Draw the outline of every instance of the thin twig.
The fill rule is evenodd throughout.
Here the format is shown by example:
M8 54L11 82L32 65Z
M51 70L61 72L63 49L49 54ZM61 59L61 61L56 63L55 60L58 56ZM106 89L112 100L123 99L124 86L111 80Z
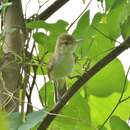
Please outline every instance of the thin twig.
M126 101L126 100L130 99L130 96L129 96L125 98L120 101L121 103Z
M40 68L44 79L45 85L45 107L47 104L47 91L46 80L44 71L41 65ZM40 65L41 61L38 54L36 46L35 45L35 50L37 55L37 59ZM45 60L43 59L48 52L45 52L44 56L43 56L42 60Z
M70 25L67 30L67 33L70 29L79 18L85 13L92 1L93 0L90 0L86 7L85 8L81 13Z

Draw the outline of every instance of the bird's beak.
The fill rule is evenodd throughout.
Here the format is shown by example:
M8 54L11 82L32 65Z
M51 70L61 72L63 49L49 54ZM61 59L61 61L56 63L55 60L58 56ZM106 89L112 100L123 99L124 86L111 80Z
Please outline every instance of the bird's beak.
M76 39L75 42L78 43L82 42L84 40L82 39Z

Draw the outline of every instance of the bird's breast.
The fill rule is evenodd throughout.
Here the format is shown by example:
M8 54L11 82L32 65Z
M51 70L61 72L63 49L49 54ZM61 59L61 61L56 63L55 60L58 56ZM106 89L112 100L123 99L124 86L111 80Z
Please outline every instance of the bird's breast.
M72 73L72 69L74 64L74 59L73 55L69 55L71 56L67 56L63 57L65 56L60 56L57 58L53 67L53 70L51 74L52 79L59 79L67 76L70 75L71 71Z

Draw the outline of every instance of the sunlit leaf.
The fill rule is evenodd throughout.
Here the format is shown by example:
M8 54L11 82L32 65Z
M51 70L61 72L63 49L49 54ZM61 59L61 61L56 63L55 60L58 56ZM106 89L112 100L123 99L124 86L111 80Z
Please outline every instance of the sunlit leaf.
M100 127L108 117L115 107L118 102L121 95L116 93L115 93L107 97L102 98L104 97L102 97L90 96L88 99L89 104L91 112L92 125L96 126L95 127L100 124ZM119 105L115 111L114 113L113 111L113 115L117 115L118 116L124 120L126 120L127 122L130 112L130 106L127 104L129 104L129 100L120 104ZM110 129L109 123L108 121L105 125L106 128ZM111 129L114 130L116 129ZM118 126L117 128L119 128Z
M41 29L39 28L49 29L47 28L49 24L46 23L40 20L36 21L33 21L26 23L26 27L32 29Z
M90 113L89 107L86 100L78 93L73 97L72 98L65 107L64 107L59 116L58 115L54 122L54 127L56 124L57 128L57 129L70 130L74 129L81 130L92 130L93 127L91 127L91 121L89 111ZM61 115L63 116L60 116ZM52 126L53 128L53 125Z
M7 116L5 112L1 112L0 110L0 130L8 130L8 120L6 119L6 115Z
M123 86L124 86L125 76L124 70L122 65L119 60L116 59L110 63L104 68L99 72L92 78L86 83L88 93L91 94L98 96L107 96L114 92L122 92Z
M36 42L42 45L43 44L45 44L46 38L45 40L46 36L45 34L41 32L36 32L38 33L33 34L33 37Z

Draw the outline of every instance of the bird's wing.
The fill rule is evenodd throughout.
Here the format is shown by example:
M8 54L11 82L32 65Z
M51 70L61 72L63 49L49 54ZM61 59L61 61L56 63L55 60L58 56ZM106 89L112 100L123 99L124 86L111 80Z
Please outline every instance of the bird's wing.
M49 60L47 68L48 76L50 80L51 78L51 71L52 73L54 62L53 64L54 60L53 61L54 57L52 56Z

